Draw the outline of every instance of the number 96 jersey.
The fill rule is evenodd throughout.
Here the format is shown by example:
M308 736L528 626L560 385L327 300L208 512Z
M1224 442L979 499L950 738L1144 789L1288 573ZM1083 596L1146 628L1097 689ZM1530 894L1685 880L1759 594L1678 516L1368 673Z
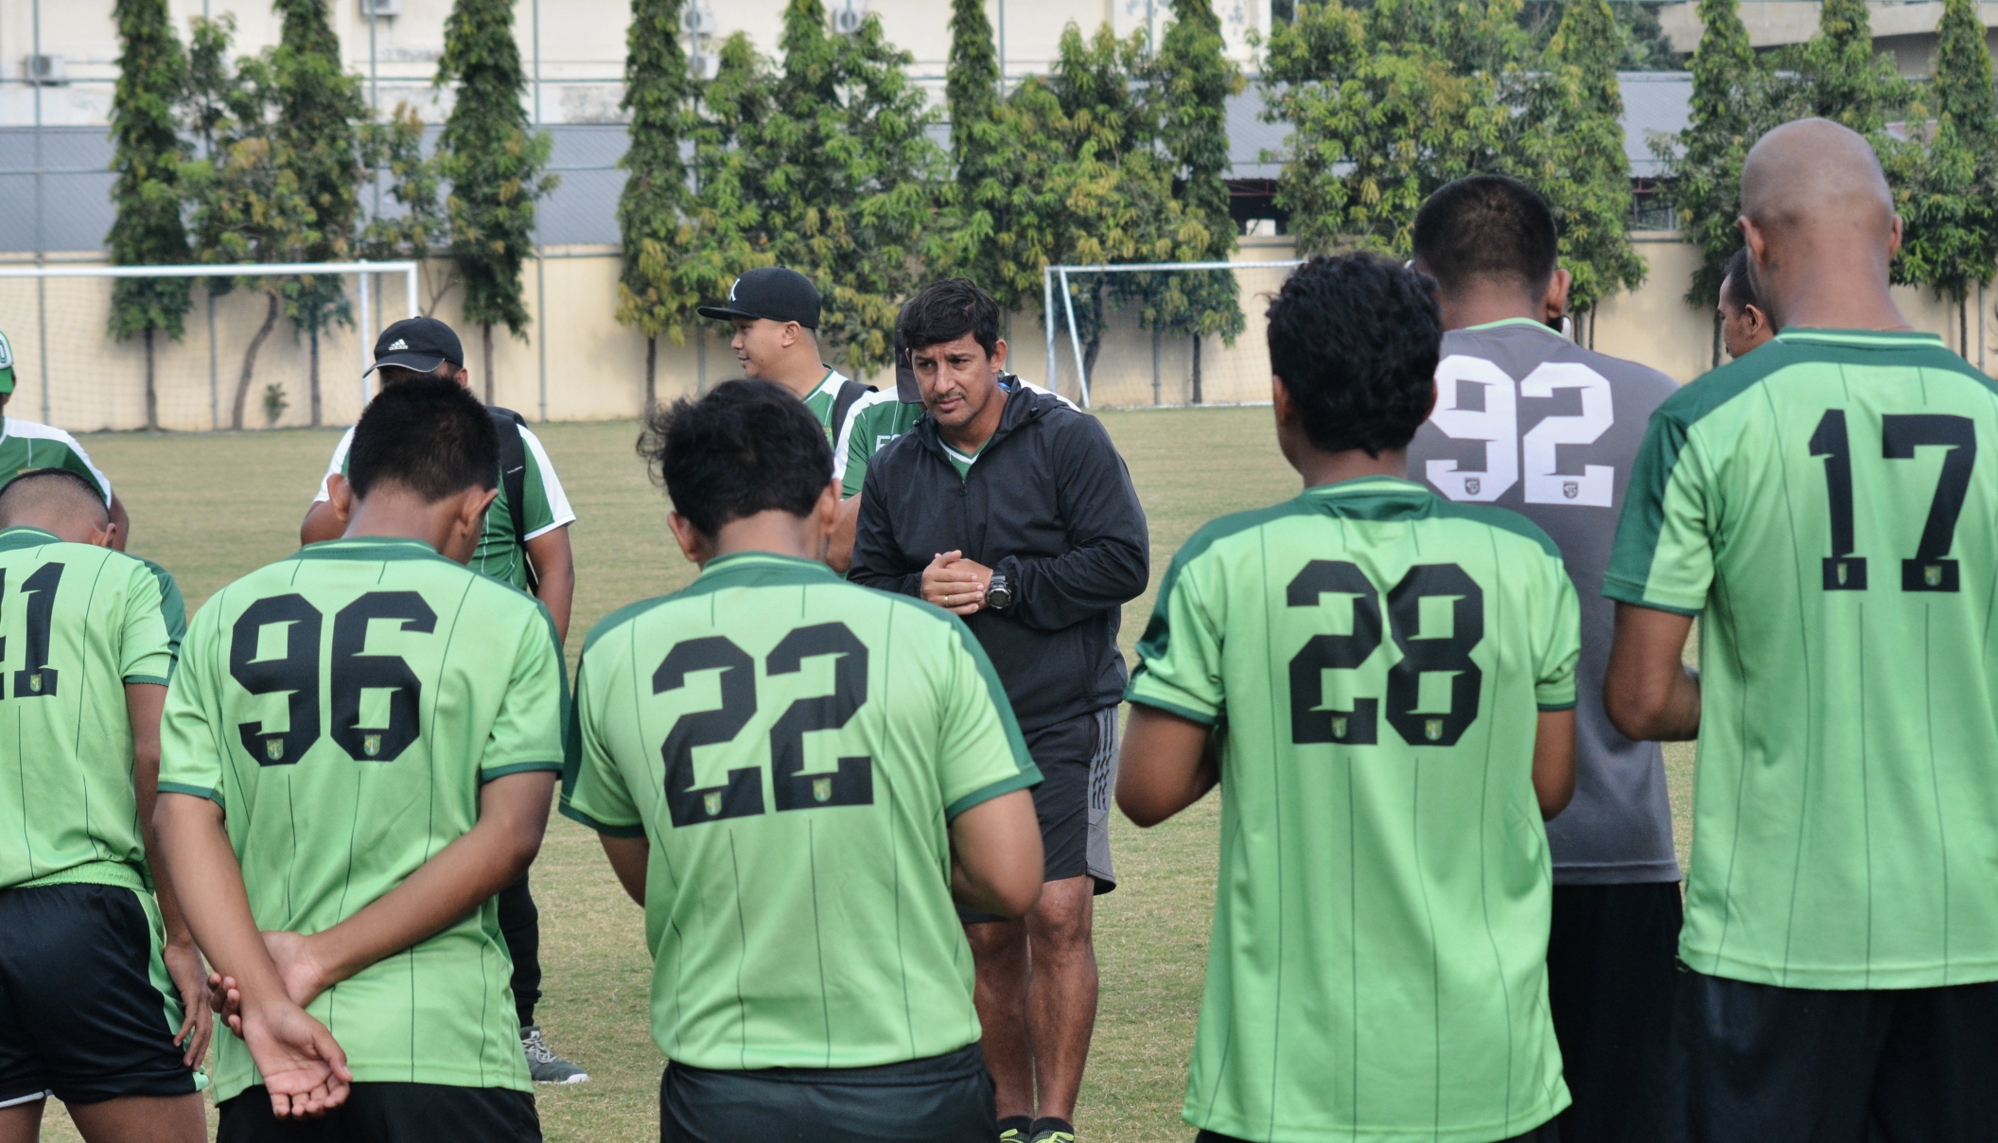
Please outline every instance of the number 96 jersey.
M1692 384L1657 410L1637 458L1604 592L1624 604L1702 615L1702 702L1692 855L1681 954L1690 967L1710 975L1799 989L1922 988L1998 980L1998 895L1991 884L1998 828L1998 653L1992 628L1994 578L1998 578L1998 387L1929 334L1797 329Z
M566 684L553 624L538 600L442 557L421 541L370 537L319 543L229 584L206 603L191 621L163 717L161 791L210 798L222 806L258 928L312 933L328 929L389 892L477 822L481 784L519 771L560 771ZM343 1045L356 1080L530 1089L508 985L511 967L490 901L467 918L333 986L308 1007ZM259 1081L240 1039L218 1039L217 1099L227 1099Z
M1540 711L1573 708L1579 640L1576 595L1552 540L1519 514L1449 501L1412 482L1378 476L1310 488L1287 504L1212 521L1182 547L1164 579L1126 698L1218 729L1223 789L1220 870L1209 965L1185 1109L1191 1124L1226 1135L1264 1139L1273 1122L1314 1138L1484 1140L1521 1135L1568 1104L1545 991L1552 875L1531 773Z

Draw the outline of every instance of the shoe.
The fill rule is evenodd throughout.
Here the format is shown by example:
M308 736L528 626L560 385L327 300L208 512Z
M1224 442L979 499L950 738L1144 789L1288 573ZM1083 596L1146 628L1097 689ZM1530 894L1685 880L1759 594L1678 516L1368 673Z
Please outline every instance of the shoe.
M1001 1121L1001 1129L998 1139L999 1143L1030 1143L1032 1132L1032 1118L1022 1116Z
M585 1070L558 1056L547 1046L539 1026L531 1025L521 1029L521 1044L530 1069L531 1078L535 1083L576 1084L588 1082L590 1077Z
M1028 1143L1076 1143L1076 1136L1070 1125L1056 1119L1051 1126L1037 1126Z
M998 1138L1000 1143L1029 1143L1026 1133L1018 1128L1007 1128L1001 1132Z

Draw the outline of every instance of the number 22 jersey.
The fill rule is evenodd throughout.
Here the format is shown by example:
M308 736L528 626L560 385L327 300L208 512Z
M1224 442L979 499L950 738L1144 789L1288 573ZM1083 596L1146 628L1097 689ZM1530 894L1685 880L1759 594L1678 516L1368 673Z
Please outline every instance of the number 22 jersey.
M561 769L565 674L551 619L541 604L508 585L470 571L416 540L367 537L318 543L232 583L206 602L190 624L163 718L161 791L210 798L222 806L258 928L312 933L331 928L389 892L477 822L481 784L517 772ZM340 1041L358 1082L404 1082L530 1090L509 985L511 966L490 900L461 921L331 987L307 1008ZM216 1098L225 1100L260 1081L240 1039L217 1039Z
M1671 397L1654 416L1634 471L1604 593L1626 604L1704 617L1701 629L1702 700L1692 853L1681 954L1691 968L1711 975L1788 987L1822 989L1916 988L1998 980L1998 651L1992 626L1998 559L1998 387L1929 334L1794 329Z
M1520 515L1450 502L1409 481L1377 476L1310 488L1283 505L1212 521L1182 547L1164 579L1126 698L1218 729L1223 796L1219 873L1209 963L1185 1107L1190 1124L1255 1141L1486 1143L1537 1128L1569 1103L1547 1003L1545 961L1551 912L1550 860L1531 775L1539 711L1573 708L1579 639L1576 594L1551 539Z

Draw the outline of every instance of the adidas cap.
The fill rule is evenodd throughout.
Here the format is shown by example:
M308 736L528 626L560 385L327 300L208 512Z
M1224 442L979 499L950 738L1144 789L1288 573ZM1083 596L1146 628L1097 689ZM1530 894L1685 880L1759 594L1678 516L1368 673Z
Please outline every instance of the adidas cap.
M440 320L429 317L417 317L394 322L382 332L375 345L375 363L363 375L383 366L395 366L428 373L446 361L462 368L464 361L462 345L454 331Z

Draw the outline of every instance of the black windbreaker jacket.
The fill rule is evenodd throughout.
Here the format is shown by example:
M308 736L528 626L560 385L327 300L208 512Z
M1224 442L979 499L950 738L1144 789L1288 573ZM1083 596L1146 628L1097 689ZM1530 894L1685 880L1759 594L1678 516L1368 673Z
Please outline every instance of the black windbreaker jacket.
M1122 604L1141 595L1148 583L1148 539L1145 517L1126 468L1100 422L1048 394L1022 388L1011 390L998 428L963 479L946 455L934 421L928 415L873 456L866 475L849 580L918 597L922 572L937 553L955 550L1007 577L1015 600L1005 611L983 610L965 620L995 666L1023 731L1037 729L1119 703L1128 675L1116 643Z

